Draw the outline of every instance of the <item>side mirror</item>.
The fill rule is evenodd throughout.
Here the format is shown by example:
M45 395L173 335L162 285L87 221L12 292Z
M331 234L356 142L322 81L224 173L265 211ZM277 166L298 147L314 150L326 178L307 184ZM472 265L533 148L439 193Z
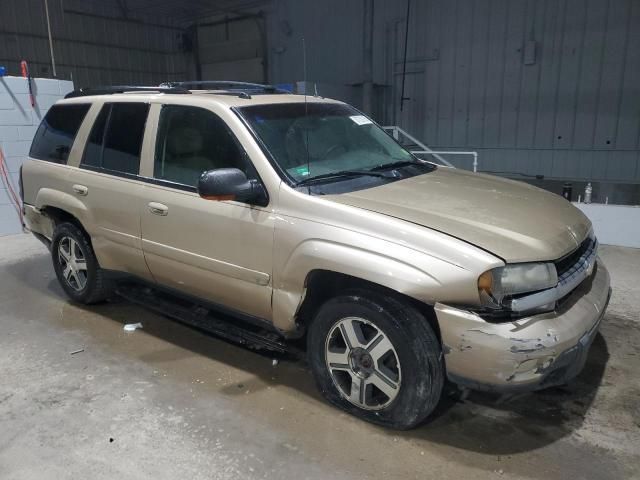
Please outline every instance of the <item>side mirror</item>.
M262 184L256 180L248 180L246 176L241 170L234 168L222 168L206 171L200 176L197 187L198 194L204 199L217 201L232 200L265 206L267 202L267 197L266 192Z

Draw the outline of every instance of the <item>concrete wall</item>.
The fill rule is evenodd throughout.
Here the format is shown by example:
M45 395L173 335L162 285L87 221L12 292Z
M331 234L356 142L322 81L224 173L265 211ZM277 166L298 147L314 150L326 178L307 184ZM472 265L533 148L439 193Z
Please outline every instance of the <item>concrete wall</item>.
M18 189L18 176L19 168L27 157L33 136L41 120L51 106L59 99L74 88L72 82L49 79L36 78L32 80L33 91L35 99L35 108L30 105L27 81L22 77L0 77L0 147L3 151L14 188ZM4 182L0 182L0 235L16 233L21 232L21 227L17 213L11 204L7 190Z
M627 247L640 248L640 207L634 206L629 206L575 203L574 205L580 209L592 221L596 235L600 243Z

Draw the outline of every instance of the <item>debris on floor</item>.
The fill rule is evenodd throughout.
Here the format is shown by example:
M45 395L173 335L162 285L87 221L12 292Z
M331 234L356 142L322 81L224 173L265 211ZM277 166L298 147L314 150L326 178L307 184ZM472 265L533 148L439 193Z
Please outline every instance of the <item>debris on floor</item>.
M142 329L143 328L142 324L138 322L139 323L135 323L125 324L123 328L123 329L128 332L133 332L138 329Z
M70 352L70 355L73 355L84 352L84 348L81 348Z

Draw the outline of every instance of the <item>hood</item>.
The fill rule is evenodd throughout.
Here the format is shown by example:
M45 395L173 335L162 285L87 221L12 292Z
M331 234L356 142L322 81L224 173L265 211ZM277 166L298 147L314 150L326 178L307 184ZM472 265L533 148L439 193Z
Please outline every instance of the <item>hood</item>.
M432 172L380 186L348 193L322 197L328 200L360 208L401 219L445 233L475 245L500 257L507 262L521 262L559 259L578 247L591 228L591 223L585 215L562 197L524 183L483 174L476 174L458 169L438 168Z

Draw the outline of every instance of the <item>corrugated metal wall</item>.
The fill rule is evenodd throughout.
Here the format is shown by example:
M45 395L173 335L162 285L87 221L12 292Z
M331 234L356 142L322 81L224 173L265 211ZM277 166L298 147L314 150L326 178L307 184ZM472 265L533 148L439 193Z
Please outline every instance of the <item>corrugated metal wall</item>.
M58 78L73 79L76 86L83 86L107 84L149 84L187 77L186 56L180 52L180 45L182 29L172 26L169 19L161 21L138 16L126 18L116 8L116 2L99 2L76 0L49 0L49 7ZM19 60L24 59L30 63L32 76L51 77L52 73L43 0L1 0L0 5L0 65L6 66L11 74L19 74Z
M230 20L219 17L200 23L197 30L199 56L202 78L213 80L231 80L262 83L266 81L263 62L264 60L265 38L263 34L264 24L263 18L259 16L249 16Z
M323 1L301 0L273 0L268 21L268 33L271 55L270 62L273 81L304 80L302 39L306 40L307 74L309 80L325 83L352 84L362 81L362 30L363 26L362 9L362 1L327 0Z
M374 62L376 83L388 86L379 88L378 98L385 98L378 121L398 124L436 149L478 149L481 169L544 175L548 177L640 183L640 0L413 0L411 8L406 89L408 100L402 113L399 108L406 2L375 1ZM362 2L325 2L278 0L272 14L270 38L281 53L273 55L273 81L300 79L300 37L307 36L309 78L345 84L361 82L362 38ZM292 27L288 36L283 33L283 21Z
M374 61L375 100L374 114L381 123L398 124L436 149L478 149L481 169L544 175L548 178L640 183L640 0L412 0L409 39L405 111L399 112L406 1L375 0ZM76 85L131 83L142 84L195 76L187 55L180 52L180 28L143 17L124 19L115 1L49 0L59 77L68 79L72 74ZM264 5L270 83L302 81L302 37L307 41L307 80L322 84L321 94L336 96L360 105L363 71L363 0L272 0ZM35 76L51 74L43 0L4 0L0 2L0 62L17 74L19 58L29 59ZM203 72L206 79L221 75L244 55L208 34L217 29L199 29L206 47L203 63L215 65L221 61L230 67ZM254 71L260 63L256 30L240 22L241 30L228 39L248 43ZM453 160L468 168L470 161Z

